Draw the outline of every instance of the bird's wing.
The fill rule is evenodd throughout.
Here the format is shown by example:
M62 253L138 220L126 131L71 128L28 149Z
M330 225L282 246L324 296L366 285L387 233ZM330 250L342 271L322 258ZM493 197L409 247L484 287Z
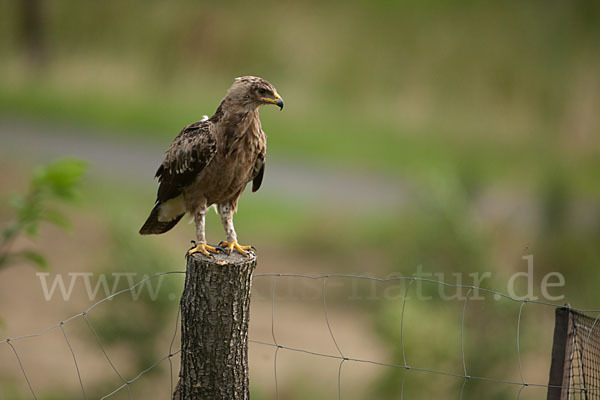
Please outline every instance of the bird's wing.
M262 183L264 175L266 160L266 134L261 129L259 137L259 145L260 150L254 165L252 173L252 182L253 180L252 188L252 192L256 192L260 187Z
M260 187L262 183L264 175L266 161L265 157L265 153L264 151L258 154L257 159L253 168L252 192L256 192Z
M217 148L215 139L210 130L210 121L201 121L190 125L183 129L173 142L167 151L163 162L156 172L156 176L160 183L157 196L158 202L163 202L176 197L182 193L183 188L193 182L197 174L209 164L213 158Z

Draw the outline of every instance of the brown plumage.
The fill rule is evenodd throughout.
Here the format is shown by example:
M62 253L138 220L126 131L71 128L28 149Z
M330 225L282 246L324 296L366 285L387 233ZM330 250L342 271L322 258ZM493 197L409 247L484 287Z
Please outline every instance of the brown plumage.
M253 181L252 192L259 189L264 175L266 151L266 135L262 130L257 107L266 104L274 104L283 109L283 101L273 86L262 78L247 76L237 78L213 116L185 127L173 141L156 173L159 183L156 203L140 232L141 235L165 233L176 225L186 212L194 215L197 231L197 246L189 252L201 252L207 255L216 248L207 245L204 231L206 210L216 203L228 239L222 244L227 248L245 254L250 246L239 246L233 223L233 214L237 209L238 200L248 182Z

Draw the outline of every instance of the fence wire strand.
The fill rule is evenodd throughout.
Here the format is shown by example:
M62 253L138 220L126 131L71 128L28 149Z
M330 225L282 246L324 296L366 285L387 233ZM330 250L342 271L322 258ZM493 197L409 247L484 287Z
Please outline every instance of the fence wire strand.
M461 400L469 380L473 380L519 386L518 399L525 388L530 387L546 388L561 387L537 382L526 382L521 362L520 334L523 309L526 303L559 309L562 305L536 300L526 300L515 298L503 293L475 286L448 283L443 281L412 276L384 278L347 274L311 275L276 273L254 274L255 278L272 278L271 305L271 332L272 342L249 339L249 342L275 348L274 359L275 396L279 399L278 367L277 363L279 352L283 350L300 353L322 358L339 360L337 379L337 387L338 399L342 400L342 371L344 364L348 362L394 368L403 370L400 399L404 399L404 391L407 374L411 371L416 371L463 379L460 394ZM327 280L333 278L363 280L382 283L396 281L409 281L403 297L401 319L401 338L402 364L389 363L366 359L351 357L345 354L342 350L329 317L327 302ZM467 289L467 296L463 305L460 327L461 353L461 368L463 374L408 365L404 339L406 307L409 289L414 282L423 282L448 287ZM468 375L465 353L465 316L468 305L468 300L473 291L481 292L521 304L517 318L516 349L519 365L520 381ZM330 337L336 348L337 354L322 353L306 349L283 345L277 340L275 311L277 291L277 281L281 278L322 280L322 309ZM149 280L168 275L183 275L186 271L168 271L148 276L130 287L116 292L91 305L88 309L35 333L0 340L0 345L6 343L11 349L34 400L38 399L29 375L17 350L13 343L24 339L40 337L57 328L61 331L73 360L82 394L84 399L88 399L77 358L64 326L74 320L82 318L88 326L112 370L123 383L99 399L105 400L127 387L129 399L132 399L130 385L165 361L169 360L170 386L172 395L174 388L172 358L182 351L173 351L180 321L181 313L179 307L175 321L175 328L169 344L168 354L156 361L129 380L124 377L115 366L99 336L88 318L88 314L101 304L121 294L132 291ZM595 319L588 317L588 324L581 324L580 329L585 329L585 339L580 346L580 354L584 353L589 345L595 348L599 335L592 336L592 331L598 331L600 327L597 323L600 318L599 314ZM580 384L567 386L566 390L597 394L600 397L600 388L598 384L590 385L583 380ZM583 373L592 366L584 364L588 360L582 358L580 369ZM600 313L600 310L582 310L570 309L578 313ZM599 379L595 365L593 371L595 379ZM571 353L571 363L574 356Z
M18 362L20 369L21 370L23 374L29 389L32 395L35 400L39 400L38 399L27 374L24 367L20 357L19 357L18 353L11 340L7 339L5 342L10 346Z
M85 391L79 368L76 357L69 340L64 329L64 323L60 322L60 328L67 344L69 350L72 356L73 360L76 370L78 379L83 396L85 400L89 399L88 398Z
M170 344L169 353L164 357L158 360L147 368L141 371L133 378L128 380L119 372L104 346L97 332L87 317L89 313L101 304L115 297L124 293L131 292L138 287L148 281L163 276L170 275L185 274L185 271L171 271L154 274L139 281L130 287L116 292L108 296L93 304L84 311L74 315L36 333L12 337L0 341L0 345L4 343L10 346L17 360L18 365L23 375L29 389L34 400L39 400L33 388L32 382L14 345L13 342L27 339L40 337L56 329L60 329L64 338L74 363L79 383L84 399L87 400L88 396L81 376L81 372L75 352L67 335L64 326L73 321L79 319L83 319L97 342L104 356L111 368L123 383L112 391L99 399L102 400L108 399L125 388L127 388L128 394L128 399L132 398L130 386L148 372L153 369L167 358L171 364L171 358L180 353L180 350L173 352L172 348L174 344L180 315L180 311L178 311L175 330Z
M173 353L173 349L174 343L176 339L177 334L179 325L179 321L181 314L181 308L179 304L178 308L175 322L175 326L169 347L169 355L168 359L169 363L170 390L170 394L174 392L173 371L173 367L172 358L175 354Z
M522 312L525 305L527 301L525 299L521 304L519 310L517 323L516 342L517 352L519 371L522 383L525 387L526 385L524 377L521 360L520 343L520 334L521 322Z
M460 333L461 341L461 351L463 368L464 376L467 377L467 372L465 356L464 332L465 316L469 297L473 290L471 287L467 292L463 306L463 309L461 319L461 329ZM467 378L465 378L461 392L461 398L462 400L462 395Z
M271 343L255 340L248 341L260 345L276 347L275 367L279 350L302 353L319 357L340 360L338 371L338 398L342 400L341 373L343 363L348 362L364 363L373 365L404 369L400 396L403 400L406 376L410 370L459 378L464 379L459 396L463 396L467 381L474 380L515 386L519 386L518 399L525 388L530 387L547 388L556 386L538 382L526 382L522 366L520 342L522 314L526 303L559 309L561 305L538 300L516 298L500 292L475 286L449 283L437 280L415 277L402 277L380 278L358 275L342 274L320 275L312 275L276 273L266 273L264 274L256 274L255 277L272 277L275 283L281 277L317 280L322 280L323 311L328 330L338 354L329 354L283 345L275 340ZM329 319L326 298L326 281L331 278L341 278L365 280L378 282L403 281L409 282L403 297L400 329L402 356L403 364L388 363L345 356L341 349ZM461 353L463 374L427 368L410 366L407 362L404 337L406 308L409 289L414 282L423 282L437 284L442 286L467 289L467 294L461 316ZM519 369L520 381L467 375L466 360L464 346L465 317L468 298L473 291L481 292L514 302L519 304L519 312L517 316L516 347ZM275 332L275 289L272 293L272 318L271 322L272 332ZM276 395L278 396L277 368L275 368ZM600 393L600 386L586 389ZM579 310L579 312L598 312L598 310ZM572 389L582 389L577 386Z

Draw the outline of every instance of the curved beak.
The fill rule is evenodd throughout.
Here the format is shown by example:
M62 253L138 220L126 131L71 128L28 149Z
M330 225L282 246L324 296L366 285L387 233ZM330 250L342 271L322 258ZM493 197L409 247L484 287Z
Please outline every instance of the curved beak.
M276 105L282 110L284 106L284 102L283 99L278 95L280 94L275 93L274 96L274 98L266 97L261 97L260 100L266 102L266 103L270 103Z
M282 110L284 106L284 102L282 98L281 97L275 102L275 106L276 105L280 108L280 112Z

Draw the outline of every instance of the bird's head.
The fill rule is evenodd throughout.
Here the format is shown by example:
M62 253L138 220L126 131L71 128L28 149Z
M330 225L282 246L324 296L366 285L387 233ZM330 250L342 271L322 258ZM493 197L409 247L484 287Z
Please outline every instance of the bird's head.
M232 86L228 92L227 97L230 101L235 102L247 108L256 108L264 104L274 104L283 110L284 102L273 85L261 78L252 76L244 76L242 77L236 78Z

